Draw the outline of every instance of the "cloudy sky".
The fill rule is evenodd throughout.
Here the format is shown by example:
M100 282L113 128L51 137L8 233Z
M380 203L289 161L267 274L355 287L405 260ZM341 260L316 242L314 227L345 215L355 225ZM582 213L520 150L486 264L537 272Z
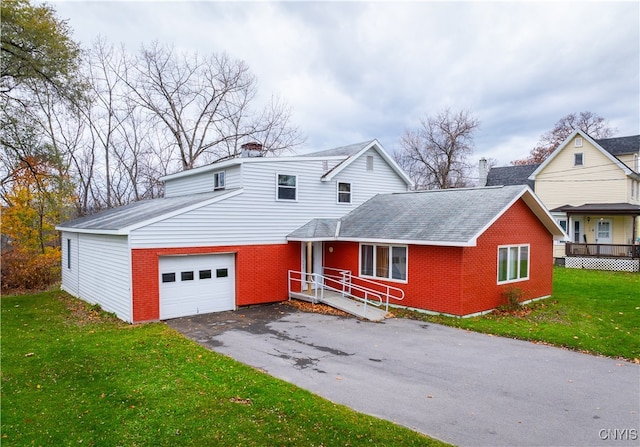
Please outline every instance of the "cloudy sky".
M415 127L422 116L433 116L445 108L470 111L482 123L475 136L475 158L492 157L501 165L526 156L538 139L562 117L571 112L592 111L607 119L619 137L640 133L640 5L637 1L615 2L473 2L445 1L423 2L322 2L118 1L57 1L51 2L61 18L68 19L75 39L88 47L99 34L114 44L124 43L131 52L155 40L174 45L177 50L225 53L246 61L258 79L261 97L280 96L292 107L294 122L308 139L299 152L324 149L377 138L388 151L395 151L404 129Z

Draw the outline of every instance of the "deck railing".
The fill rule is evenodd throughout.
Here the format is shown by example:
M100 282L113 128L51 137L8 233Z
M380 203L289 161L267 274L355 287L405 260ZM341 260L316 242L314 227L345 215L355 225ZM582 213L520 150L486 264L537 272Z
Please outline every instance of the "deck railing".
M579 243L566 243L566 256L573 257L591 257L614 258L626 258L631 259L640 258L640 245L634 244L601 244Z

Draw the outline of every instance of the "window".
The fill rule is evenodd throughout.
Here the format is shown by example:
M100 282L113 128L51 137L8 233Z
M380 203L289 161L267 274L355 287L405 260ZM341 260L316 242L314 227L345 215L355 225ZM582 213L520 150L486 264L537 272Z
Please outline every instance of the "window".
M561 228L565 231L565 234L567 231L567 220L565 219L558 219L558 223Z
M372 277L406 281L407 277L407 246L401 246L377 245L369 244L362 244L360 251L360 276L372 276Z
M337 187L338 203L342 203L351 204L351 183L346 183L338 182Z
M514 282L528 279L529 275L529 245L521 245L517 246L504 246L498 247L498 283Z
M206 270L200 270L199 273L199 278L200 280L205 279L209 279L212 277L212 273L210 269Z
M369 171L373 171L374 169L374 160L373 156L370 155L366 157L366 170Z
M277 174L277 200L288 200L293 201L297 200L297 176L293 175L289 175Z
M574 166L583 166L583 153L575 153L574 156Z
M175 282L176 278L176 277L175 273L163 273L162 276L162 282L164 283Z
M634 170L638 173L640 173L640 155L636 154L634 154Z
M580 243L581 231L581 222L577 220L575 220L574 223L574 240L572 240L576 243Z
M181 272L181 281L190 281L194 280L194 272L192 271L183 271L185 272Z
M216 269L216 278L221 278L228 277L228 269L226 268Z
M583 139L580 137L576 137L574 141L574 146L577 147L582 147L583 145Z
M67 268L70 269L71 269L71 239L67 239Z
M225 187L225 171L214 172L214 190L224 189Z

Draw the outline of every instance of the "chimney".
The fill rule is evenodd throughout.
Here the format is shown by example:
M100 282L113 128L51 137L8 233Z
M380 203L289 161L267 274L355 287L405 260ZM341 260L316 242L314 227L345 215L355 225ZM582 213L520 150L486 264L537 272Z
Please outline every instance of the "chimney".
M487 161L484 157L479 160L478 171L479 180L478 182L478 186L482 187L486 186L488 174L488 163Z
M264 153L262 144L255 142L251 142L241 145L241 157L244 158L263 157Z

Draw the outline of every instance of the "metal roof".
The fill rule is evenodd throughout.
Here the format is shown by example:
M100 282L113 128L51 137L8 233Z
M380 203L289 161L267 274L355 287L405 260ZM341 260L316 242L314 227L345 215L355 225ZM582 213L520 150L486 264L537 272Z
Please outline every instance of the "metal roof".
M119 207L104 210L94 214L65 222L56 227L59 230L90 230L94 232L116 232L177 212L188 209L199 204L215 199L219 199L240 189L236 188L221 191L166 198L159 198L135 202Z

